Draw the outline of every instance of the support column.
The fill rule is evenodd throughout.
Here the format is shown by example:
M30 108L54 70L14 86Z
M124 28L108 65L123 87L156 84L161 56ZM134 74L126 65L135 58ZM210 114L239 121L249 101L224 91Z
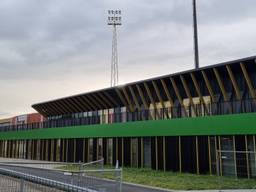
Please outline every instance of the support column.
M234 157L234 161L235 171L235 175L237 178L237 167L236 154L236 146L235 148L236 145L235 136L233 136L233 147L234 155L233 153Z
M255 169L256 167L256 146L255 135L253 135L253 143L254 153L254 157Z
M2 157L2 149L3 151L2 141L0 141L0 157Z
M217 145L217 138L218 137L214 136L214 139L215 143L214 141L215 145L215 158L216 164L215 163L216 173L217 175L217 163L220 163L217 161L219 161L218 157L219 153L216 151L218 150Z
M222 158L221 147L221 141L220 136L218 136L219 148L219 155L218 153L219 159L219 166L220 176L222 176L222 160L221 156Z
M182 164L181 157L182 159L181 145L181 138L179 135L179 171L181 174L182 170Z
M7 144L8 148L8 153L7 157L10 158L11 158L11 145L12 143L9 139L8 142L8 146Z
M132 138L130 138L130 167L133 167L133 159L132 156L133 158L132 151ZM123 143L122 142L122 144L123 144Z
M249 166L250 166L249 162L248 149L248 144L247 137L245 134L245 142L246 154L246 158L247 172L247 176L249 180L250 178L250 170Z
M41 160L45 160L45 140L42 140L42 149Z
M73 156L74 154L73 158L73 162L76 162L76 139L74 138L73 142L74 140L74 146L73 149L74 147L73 154L74 152Z
M89 162L90 152L90 142L89 144L90 141L88 137L87 139L87 162Z
M145 167L144 166L144 145L143 140L144 142L143 137L141 137L141 168Z
M124 166L124 138L122 136L122 141L121 139L122 143L121 149L122 153L122 166ZM131 149L130 148L130 150L131 150Z
M100 159L99 158L99 139L98 138L94 138L96 139L96 160Z
M158 140L156 136L155 139L155 148L156 162L156 170L158 170Z
M163 138L163 166L165 172L166 170L166 144L165 135Z
M49 148L49 141L47 138L46 143L46 148L45 153L46 151L45 160L48 161L49 161L49 150L48 152Z
M140 148L139 143L139 138L136 138L136 148L137 152L136 150L137 164L137 168L139 168L139 146Z
M86 160L85 161L86 148L86 142L84 138L83 141L83 159L82 157L84 164Z
M68 162L68 155L69 145L68 147L69 142L67 138L66 140L66 162Z
M212 165L211 156L211 148L210 143L211 145L210 140L210 136L208 136L208 151L209 165L209 171L211 176L212 174L212 170L211 163Z
M198 143L198 138L196 135L196 160L197 170L197 174L199 174L199 156Z
M13 148L12 153L13 154L12 157L15 158L16 158L17 148L17 140L14 140L12 146L13 144Z
M20 158L20 140L17 140L17 151L16 158Z
M54 156L53 152L54 151L53 148L54 143L52 138L50 141L51 144L50 149L50 161L53 161L53 154Z
M31 160L35 159L34 158L34 140L29 141L31 142Z

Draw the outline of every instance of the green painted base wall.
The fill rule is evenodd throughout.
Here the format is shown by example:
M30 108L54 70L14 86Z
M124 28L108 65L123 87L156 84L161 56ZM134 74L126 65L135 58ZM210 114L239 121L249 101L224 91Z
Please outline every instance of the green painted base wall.
M46 139L69 138L74 138L119 137L163 136L180 136L223 135L251 135L256 134L256 113L248 113L246 114L224 115L218 116L214 116L190 118L173 119L165 120L145 121L141 121L124 123L120 123L97 125L89 125L68 127L39 129L27 131L18 131L4 132L0 133L0 140L34 139Z

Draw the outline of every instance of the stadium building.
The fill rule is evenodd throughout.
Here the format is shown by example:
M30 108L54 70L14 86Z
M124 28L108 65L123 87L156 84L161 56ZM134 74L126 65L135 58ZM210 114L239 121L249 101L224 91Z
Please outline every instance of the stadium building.
M123 85L44 102L31 105L34 109L45 118L35 122L0 126L0 156L4 157L54 161L75 162L87 162L103 158L106 164L115 165L117 159L121 166L138 167L146 167L158 170L195 173L200 174L216 174L218 166L221 175L231 174L248 178L255 177L256 155L255 135L256 131L256 56L201 68L144 80ZM222 152L227 151L231 152L223 156Z

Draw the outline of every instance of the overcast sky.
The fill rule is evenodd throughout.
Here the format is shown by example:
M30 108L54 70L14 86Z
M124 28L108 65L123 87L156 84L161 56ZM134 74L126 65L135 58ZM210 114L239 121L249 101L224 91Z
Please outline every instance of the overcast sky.
M80 0L0 0L0 118L32 112L31 104L56 98L107 87L110 85L110 66L112 30L106 23L108 9L122 9L123 25L118 30L119 72L120 84L189 69L193 68L192 0ZM256 0L198 0L198 19L200 58L200 66L204 66L248 56L256 55Z

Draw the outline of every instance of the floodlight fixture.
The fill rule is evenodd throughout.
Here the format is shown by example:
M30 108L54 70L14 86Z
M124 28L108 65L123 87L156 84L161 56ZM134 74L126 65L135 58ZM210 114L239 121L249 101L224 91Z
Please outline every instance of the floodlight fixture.
M122 18L121 15L121 10L108 10L108 25L121 25Z

